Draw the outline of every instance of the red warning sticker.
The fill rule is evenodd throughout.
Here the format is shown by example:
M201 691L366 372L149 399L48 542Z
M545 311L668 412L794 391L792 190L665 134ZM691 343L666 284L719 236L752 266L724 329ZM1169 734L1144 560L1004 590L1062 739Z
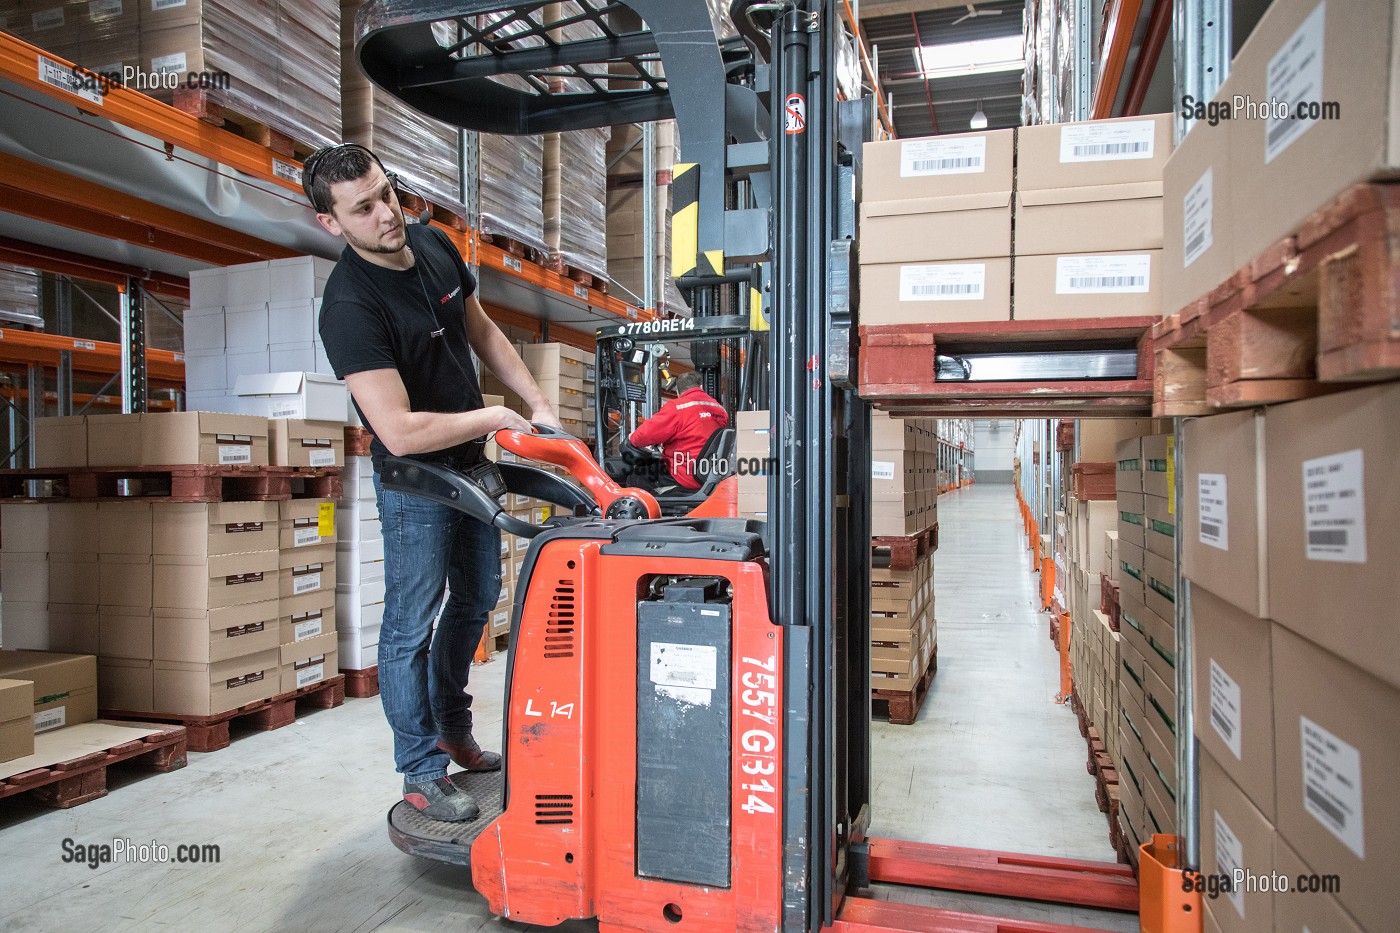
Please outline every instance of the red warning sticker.
M785 102L785 132L789 135L798 134L805 131L807 123L807 115L805 99L801 94L793 93L787 96Z

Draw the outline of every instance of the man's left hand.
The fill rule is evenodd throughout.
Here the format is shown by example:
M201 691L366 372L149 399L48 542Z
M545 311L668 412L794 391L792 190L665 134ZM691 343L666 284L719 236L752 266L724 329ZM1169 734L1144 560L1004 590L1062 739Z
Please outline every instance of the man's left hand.
M556 414L550 407L532 408L531 417L531 421L551 427L562 432L564 431L563 426Z

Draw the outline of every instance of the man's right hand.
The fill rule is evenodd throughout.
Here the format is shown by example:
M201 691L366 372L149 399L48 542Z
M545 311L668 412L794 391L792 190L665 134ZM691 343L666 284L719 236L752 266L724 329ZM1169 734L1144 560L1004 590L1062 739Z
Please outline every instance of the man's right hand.
M495 424L494 430L512 430L528 434L533 433L533 429L530 423L518 413L503 406L493 406L487 410L494 416Z

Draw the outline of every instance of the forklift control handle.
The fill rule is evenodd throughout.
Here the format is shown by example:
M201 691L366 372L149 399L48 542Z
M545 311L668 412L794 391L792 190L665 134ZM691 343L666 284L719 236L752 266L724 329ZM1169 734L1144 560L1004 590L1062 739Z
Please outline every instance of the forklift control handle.
M553 464L565 468L594 498L606 516L613 517L660 518L660 506L652 494L642 489L621 487L596 463L590 450L578 439L567 433L549 426L535 423L532 434L503 429L496 432L495 439L499 446L523 459ZM628 503L619 503L618 509L613 507L618 500L633 500Z

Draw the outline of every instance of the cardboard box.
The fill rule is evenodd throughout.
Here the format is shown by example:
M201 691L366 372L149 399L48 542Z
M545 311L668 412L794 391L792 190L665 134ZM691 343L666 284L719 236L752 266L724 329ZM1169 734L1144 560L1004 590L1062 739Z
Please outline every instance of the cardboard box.
M260 417L203 412L172 412L141 415L142 463L154 465L181 464L268 465L267 424L265 419Z
M0 679L0 762L28 756L34 753L33 694L33 682L25 680Z
M1041 190L1076 187L1089 187L1159 181L1172 150L1173 114L1021 127L1017 132L1017 187L1024 190Z
M1173 466L1175 461L1174 446L1174 436L1167 434L1160 434L1142 437L1143 492L1147 495L1159 497L1163 499L1174 499L1174 494L1171 478L1174 474Z
M209 610L164 609L154 610L155 660L200 663L207 664L256 653L280 645L279 604L275 599Z
M191 555L183 556L161 555L154 558L153 607L160 609L181 609L208 610L275 599L278 595L279 551L261 551L215 556Z
M1195 660L1193 675L1196 733L1202 750L1209 753L1269 820L1275 819L1273 688L1271 623L1249 615L1204 588L1193 585L1191 602Z
M1324 930L1340 933L1363 933L1362 929L1333 895L1307 891L1274 892L1275 930L1279 933L1319 933ZM1337 874L1335 866L1319 865L1315 868L1303 860L1285 838L1278 834L1275 839L1275 870L1294 884L1302 876Z
M1012 214L1010 188L1004 191L914 200L897 200L862 203L859 236L861 265L887 263L919 263L1010 255Z
M50 602L78 605L96 606L99 602L100 566L98 575L92 572L93 567L98 565L98 555L94 553L50 553L48 564Z
M1017 256L1071 253L1101 253L1113 251L1155 251L1163 248L1163 219L1162 180L1135 183L1033 190L1023 188L1018 190L1015 201L1016 249Z
M1170 624L1174 625L1175 615L1175 568L1171 561L1152 551L1147 551L1145 555L1144 600L1148 609Z
M1190 455L1183 464L1186 472L1178 526L1182 539L1182 573L1186 578L1201 585L1253 617L1269 617L1267 542L1267 512L1264 505L1265 479L1264 411L1249 410L1186 421L1185 442Z
M299 371L294 372L252 373L238 376L234 384L234 392L244 413L272 419L302 419L311 421L344 423L349 409L349 393L344 383L330 375Z
M244 502L192 503L161 503L153 510L153 554L160 555L213 557L229 554L278 549L278 502Z
M117 607L147 611L153 606L153 557L122 554L100 554L98 564L99 590L98 605L104 607Z
M131 712L154 712L154 662L148 659L108 658L98 658L98 693L101 709Z
M4 603L6 610L13 603L30 603L47 604L50 600L50 584L48 555L44 553L12 552L7 549L0 552L0 582L3 586Z
M274 465L317 467L343 467L345 458L344 439L344 422L310 421L295 419L274 419L268 421L270 462Z
M1392 469L1400 456L1400 384L1388 384L1271 408L1267 411L1265 425L1269 467L1266 479L1270 613L1277 621L1389 683L1400 688L1400 626L1395 625L1395 568L1400 567L1400 496L1396 492Z
M276 647L264 651L209 664L188 662L154 661L154 705L159 712L187 715L211 715L271 697L280 692L279 652Z
M100 553L150 557L152 552L153 505L149 502L128 501L124 502L103 501L97 504L97 545Z
M1269 821L1209 754L1199 756L1200 774L1200 816L1201 872L1206 875L1225 875L1233 880L1237 870L1270 877L1275 869L1274 849L1277 834ZM1206 909L1216 920L1223 933L1274 933L1274 894L1268 887L1247 892L1245 885L1233 885L1216 900L1204 899Z
M312 686L325 680L338 675L338 649L335 642L335 634L324 636L330 640L330 648L323 653L282 664L280 678L280 691L286 693Z
M584 378L585 362L582 351L561 343L549 343L545 344L531 344L524 347L521 356L527 367L533 375L547 379L555 378L576 379L580 380Z
M1306 121L1283 119L1239 119L1230 169L1236 181L1231 207L1235 222L1237 254L1246 262L1295 229L1302 220L1355 182L1374 177L1393 177L1400 164L1400 86L1394 73L1397 51L1397 12L1391 0L1361 0L1342 4L1308 0L1272 3L1232 62L1231 76L1237 83L1236 92L1258 101L1338 102L1339 119ZM1299 197L1278 197L1282 191L1299 192Z
M150 660L154 657L153 643L154 635L152 610L148 607L142 608L100 607L98 613L98 643L100 656Z
M97 708L96 685L96 660L93 656L32 651L0 649L0 679L33 681L33 733L38 734L65 726L95 720Z
M310 499L285 500L279 504L279 549L286 551L336 543L334 502L330 500ZM328 528L323 528L319 520L324 505L330 506L332 518ZM320 533L329 530L329 535Z
M1043 255L1026 255L1019 252L1014 259L1015 302L1014 319L1031 320L1142 316L1157 317L1161 315L1160 278L1160 249L1129 251Z
M1394 723L1400 720L1400 691L1356 669L1345 661L1276 624L1272 632L1275 709L1277 827L1281 835L1317 870L1337 873L1344 879L1337 899L1368 930L1392 929L1395 913L1393 854L1400 843L1400 803L1393 792L1394 775L1400 772L1400 744L1395 741Z
M143 449L142 418L148 417L140 414L106 414L86 416L87 436L87 464L93 466L133 466L142 464Z
M1013 164L1016 142L1014 131L1009 129L923 138L868 142L863 147L862 203L931 199L990 193L1010 192L1013 188Z
M52 505L44 502L34 503L15 501L0 503L0 539L3 543L3 553L12 554L23 552L35 554L45 554L51 550L50 539L51 517L55 513Z
M865 325L880 325L1010 320L1011 260L1003 256L947 263L881 264L862 266L860 288L860 322Z
M342 590L337 588L320 590L281 600L279 614L281 622L281 633L280 644L302 641L337 630L337 606L341 602ZM358 590L353 601L357 606L369 601L359 599Z
M58 603L50 603L47 607L47 650L67 653L96 655L99 651L99 635L98 608L94 605L78 605ZM4 610L4 636L8 647L13 624L17 621L12 614L15 607L6 602ZM10 647L25 647L17 644Z
M32 432L32 450L35 460L35 466L40 468L84 466L88 465L87 417L79 415L43 417L36 419Z
M1126 437L1118 442L1115 448L1114 459L1117 465L1116 474L1116 489L1120 492L1141 494L1143 490L1143 470L1141 437Z
M284 669L289 665L312 658L321 657L336 650L337 634L332 630L316 636L301 640L282 644L279 649L279 657ZM306 683L298 686L284 689L298 689ZM326 676L331 676L334 672L333 668Z
M330 548L330 558L313 554L298 554L290 563L279 570L279 581L278 592L281 598L289 598L323 590L334 592L335 584L335 570L334 549Z

